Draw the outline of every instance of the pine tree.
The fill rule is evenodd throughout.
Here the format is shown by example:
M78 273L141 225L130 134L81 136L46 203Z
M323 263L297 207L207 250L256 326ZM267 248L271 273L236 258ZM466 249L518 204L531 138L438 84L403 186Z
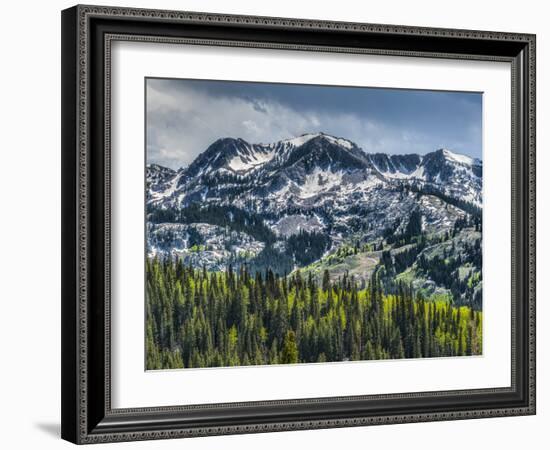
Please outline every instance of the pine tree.
M296 337L294 331L289 330L286 335L284 340L282 352L281 357L281 363L286 364L290 364L299 362L299 357L298 350L296 342Z

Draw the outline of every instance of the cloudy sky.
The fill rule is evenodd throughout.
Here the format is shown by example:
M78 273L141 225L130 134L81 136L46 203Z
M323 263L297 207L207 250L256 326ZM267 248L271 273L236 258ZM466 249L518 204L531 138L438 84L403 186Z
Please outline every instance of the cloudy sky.
M323 86L200 80L146 79L147 162L177 168L186 166L219 137L239 137L251 143L269 143L307 133L322 132L354 141L366 152L385 152L395 154L416 153L423 154L443 147L481 159L482 145L482 94L473 93Z

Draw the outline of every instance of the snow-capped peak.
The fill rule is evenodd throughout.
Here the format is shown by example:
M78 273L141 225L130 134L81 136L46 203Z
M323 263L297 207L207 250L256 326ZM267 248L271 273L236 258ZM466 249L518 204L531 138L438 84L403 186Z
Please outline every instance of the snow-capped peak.
M284 139L281 143L289 145L296 147L303 145L313 139L318 138L322 138L334 144L345 148L349 150L357 146L353 142L347 139L342 138L333 136L322 132L318 132L316 133L309 133L303 134L294 138Z
M229 138L218 139L189 166L173 184L168 184L169 180L174 180L174 173L164 173L154 176L160 169L152 166L148 178L151 182L151 200L160 199L158 192L162 190L181 203L196 194L217 196L218 183L232 184L247 191L257 189L263 195L276 195L287 200L287 192L304 201L309 198L333 195L337 186L350 186L358 192L364 187L402 185L430 186L447 195L476 204L481 205L481 190L482 162L476 159L444 148L422 155L415 154L391 155L380 153L368 154L350 140L318 132L303 135L269 144L252 144L241 139ZM201 176L210 177L210 183L217 187L209 194L203 190Z
M466 165L479 165L480 161L477 159L462 154L456 153L446 148L442 148L439 150L445 157L445 158L453 162Z
M298 147L304 144L313 139L322 135L322 133L318 132L320 133L307 133L293 138L285 139L281 141L282 144L286 144L294 147ZM271 145L277 145L277 143L275 143Z
M227 161L223 168L242 174L250 172L254 169L258 169L276 158L283 160L287 159L294 150L303 146L313 140L318 140L335 145L345 150L353 153L359 151L359 148L352 142L346 139L333 136L320 132L315 133L309 133L269 144L250 144L242 139L232 140L222 139L218 141L222 143L231 142L233 149L233 155Z

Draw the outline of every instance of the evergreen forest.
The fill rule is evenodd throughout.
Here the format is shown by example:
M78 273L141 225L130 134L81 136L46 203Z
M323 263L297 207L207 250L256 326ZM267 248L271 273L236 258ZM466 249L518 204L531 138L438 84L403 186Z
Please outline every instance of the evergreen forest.
M235 270L231 265L224 271L210 271L184 264L181 259L172 257L161 258L155 257L146 260L146 369L161 369L216 367L436 357L480 355L482 351L482 312L467 305L455 305L446 297L426 299L409 284L398 282L390 294L385 292L378 277L374 276L364 288L351 276L345 275L331 281L328 271L317 277L297 271L283 277L270 270L250 272L245 263Z

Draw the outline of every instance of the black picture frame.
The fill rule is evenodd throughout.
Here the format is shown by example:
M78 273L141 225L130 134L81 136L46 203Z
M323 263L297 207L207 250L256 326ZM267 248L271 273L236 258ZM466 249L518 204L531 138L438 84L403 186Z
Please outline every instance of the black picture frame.
M77 5L62 12L62 437L77 444L352 426L535 414L535 35L525 34L244 16ZM128 40L234 46L337 52L498 61L509 61L512 67L512 218L512 385L502 388L306 399L229 404L121 409L111 409L110 374L111 366L110 343L110 129L109 125L110 77L110 43L116 40Z

